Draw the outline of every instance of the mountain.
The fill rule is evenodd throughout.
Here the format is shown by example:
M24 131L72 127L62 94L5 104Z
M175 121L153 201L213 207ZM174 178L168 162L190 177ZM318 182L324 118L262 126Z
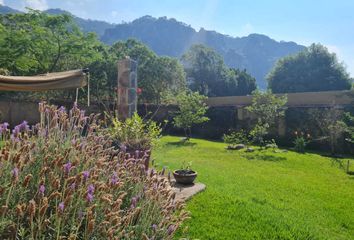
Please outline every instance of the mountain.
M4 14L15 13L20 13L20 11L16 10L6 6L0 4L0 14Z
M265 89L267 84L265 79L266 75L274 65L278 59L287 55L296 53L306 48L293 42L276 41L265 35L257 34L251 34L246 37L233 37L213 31L209 31L202 28L198 31L186 24L173 19L169 19L165 17L157 18L149 16L145 16L128 23L117 24L115 27L106 29L105 33L100 39L107 44L112 44L119 40L125 40L129 38L135 38L141 41L147 45L158 54L176 57L180 57L193 44L204 44L214 49L224 57L225 62L228 66L247 70L252 75L257 79L258 86L262 89Z
M256 78L258 86L262 89L265 89L267 85L265 77L278 59L287 55L296 53L306 48L293 42L276 41L265 35L259 34L251 34L245 37L233 37L219 33L215 31L209 31L202 28L198 31L192 28L191 26L172 18L163 17L157 18L149 16L145 16L128 23L113 24L101 21L79 18L66 11L59 9L50 9L45 11L50 14L68 14L72 16L77 24L85 32L95 32L105 44L112 44L117 41L131 38L135 38L141 41L148 46L159 55L165 55L179 58L189 49L192 44L204 44L214 49L223 56L226 64L230 67L245 69ZM19 11L0 5L0 14L14 13L18 13Z
M87 32L94 32L100 37L104 34L105 30L109 28L114 28L115 24L108 23L104 21L95 20L87 19L80 18L74 15L67 11L60 9L49 9L45 11L45 12L52 15L67 14L72 16L74 20L82 31Z

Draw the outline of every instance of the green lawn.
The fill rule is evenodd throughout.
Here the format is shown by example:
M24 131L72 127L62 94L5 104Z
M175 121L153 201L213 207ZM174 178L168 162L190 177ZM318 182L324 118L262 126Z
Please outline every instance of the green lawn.
M354 239L354 180L353 176L346 175L334 160L315 154L300 154L292 152L275 153L270 150L248 153L241 151L226 151L223 143L194 139L188 144L180 145L178 137L164 137L160 148L155 150L153 157L158 166L166 166L170 169L175 169L181 166L183 161L192 161L194 170L199 174L197 180L206 184L208 188L203 192L195 196L187 203L187 207L191 214L191 219L186 222L187 231L177 236L192 239L315 239Z

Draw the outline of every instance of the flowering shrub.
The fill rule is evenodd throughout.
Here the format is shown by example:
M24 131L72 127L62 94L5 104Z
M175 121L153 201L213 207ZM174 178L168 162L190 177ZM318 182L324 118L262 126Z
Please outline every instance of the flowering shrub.
M302 132L295 131L294 134L295 135L294 146L295 151L302 153L304 153L307 145L308 144L311 137L310 134L305 134Z
M160 176L153 170L146 172L143 163L143 159L135 158L126 159L121 153L116 154L111 146L111 141L100 129L97 123L97 116L93 115L88 117L75 106L67 113L63 107L58 108L41 103L39 107L41 118L41 122L31 129L25 121L10 132L7 124L2 124L0 128L1 136L6 141L0 152L0 239L169 239L187 216L182 204L174 200L175 195L170 189L168 181Z

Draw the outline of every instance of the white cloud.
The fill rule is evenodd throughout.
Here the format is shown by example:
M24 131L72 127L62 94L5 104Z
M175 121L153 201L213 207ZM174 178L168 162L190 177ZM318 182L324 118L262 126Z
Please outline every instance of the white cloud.
M4 5L4 0L0 0L0 5Z
M25 7L28 7L34 9L43 11L44 10L48 9L48 4L46 0L25 0L24 3Z

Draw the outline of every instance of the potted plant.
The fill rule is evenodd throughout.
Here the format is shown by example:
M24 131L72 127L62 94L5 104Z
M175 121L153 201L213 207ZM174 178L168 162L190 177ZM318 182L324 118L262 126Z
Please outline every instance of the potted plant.
M193 184L193 183L197 176L197 172L192 170L191 167L191 163L187 164L186 166L185 162L180 169L174 171L173 174L175 179L177 183L184 185L188 185Z
M132 117L127 119L124 121L120 121L116 118L112 118L112 125L109 129L114 142L117 147L118 145L121 151L127 154L127 157L145 158L145 166L146 170L148 169L150 160L151 151L154 146L156 146L157 142L161 135L161 129L159 125L155 122L151 120L145 122L136 112Z

